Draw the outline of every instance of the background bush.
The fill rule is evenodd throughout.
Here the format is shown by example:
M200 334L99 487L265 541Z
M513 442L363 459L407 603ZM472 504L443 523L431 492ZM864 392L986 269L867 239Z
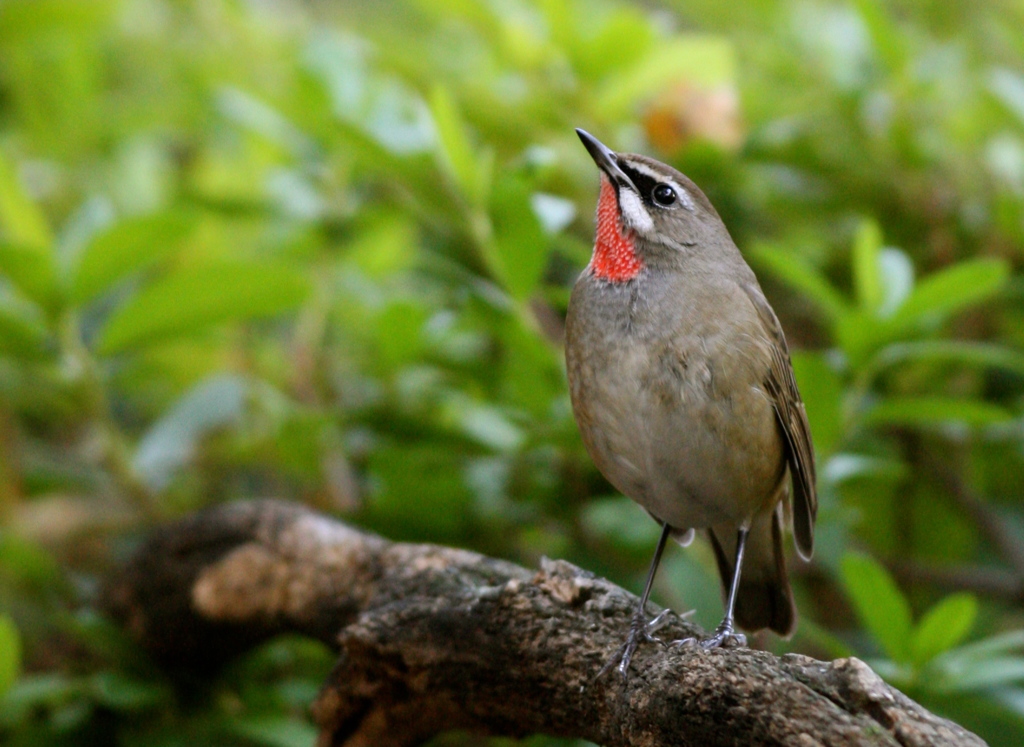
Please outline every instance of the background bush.
M199 693L181 695L94 608L99 579L156 522L225 500L270 496L299 500L394 538L455 544L531 564L544 555L564 557L637 590L656 539L656 525L601 479L583 449L569 410L560 346L561 322L572 280L589 258L598 175L572 129L582 125L616 149L649 153L689 173L715 203L783 320L810 417L819 461L821 509L814 563L791 563L802 622L792 642L759 636L757 645L827 657L860 655L910 695L1002 746L1024 743L1024 277L1024 13L1018 3L785 0L622 3L575 0L414 0L379 3L319 3L284 0L8 0L0 5L0 737L11 744L301 745L313 739L305 711L332 660L320 645L292 638L275 641L237 662ZM655 593L659 601L714 625L721 609L711 553L702 545L669 552ZM456 734L443 744L484 744Z

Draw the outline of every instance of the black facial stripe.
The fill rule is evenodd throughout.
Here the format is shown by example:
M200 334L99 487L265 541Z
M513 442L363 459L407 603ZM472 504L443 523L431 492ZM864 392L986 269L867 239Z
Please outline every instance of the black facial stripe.
M620 161L619 165L622 170L630 179L636 187L643 202L649 206L654 204L651 197L653 189L659 182L659 181L645 173L641 173L627 164Z

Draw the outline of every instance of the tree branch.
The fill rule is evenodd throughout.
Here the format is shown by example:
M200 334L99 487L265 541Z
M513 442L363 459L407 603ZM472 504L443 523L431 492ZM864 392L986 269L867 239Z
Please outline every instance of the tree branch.
M268 501L231 504L189 517L158 532L107 585L104 602L146 648L173 671L205 672L271 635L287 631L314 636L339 650L339 661L313 708L323 745L416 745L438 733L458 728L494 735L521 736L537 732L585 739L611 747L641 745L984 745L980 738L932 714L887 685L857 658L826 663L793 654L782 657L747 649L712 650L642 646L627 678L595 675L624 639L635 596L564 561L546 561L538 572L462 550L435 546L392 543L291 504ZM701 632L673 616L662 634L674 639Z

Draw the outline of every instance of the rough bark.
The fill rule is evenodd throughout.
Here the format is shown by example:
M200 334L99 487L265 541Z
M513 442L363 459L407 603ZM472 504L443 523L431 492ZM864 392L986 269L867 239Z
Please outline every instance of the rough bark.
M889 686L856 658L822 662L796 655L781 656L748 649L712 650L645 645L638 651L628 678L596 674L622 641L636 597L610 583L563 561L544 562L539 572L455 548L390 542L291 504L269 501L232 504L195 515L157 532L106 586L105 604L156 657L172 670L203 673L269 636L286 631L311 635L338 649L340 659L313 708L324 746L416 745L438 733L458 728L494 735L519 736L537 733L583 738L601 745L984 745L978 737L934 715ZM702 632L673 616L661 633L669 639Z

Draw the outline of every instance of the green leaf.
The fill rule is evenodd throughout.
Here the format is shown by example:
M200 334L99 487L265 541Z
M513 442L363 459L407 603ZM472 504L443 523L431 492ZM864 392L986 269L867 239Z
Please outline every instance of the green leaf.
M750 252L751 259L792 287L808 296L814 302L835 322L851 312L848 301L816 270L791 253L773 245L765 243L757 243Z
M937 693L932 690L930 682L926 682L928 708L976 734L985 736L985 743L990 747L1019 747L1024 744L1024 692L1018 687L1000 688L994 691Z
M85 303L108 289L118 280L137 270L157 262L177 248L181 240L195 224L191 216L180 212L169 212L121 221L97 236L86 246L79 257L71 278L70 291L71 300L78 304Z
M48 715L48 724L54 732L67 734L83 727L93 714L96 705L86 697L80 697L74 700L59 704L52 708Z
M425 343L424 328L428 318L426 308L412 301L401 301L395 300L382 309L375 319L375 326L368 331L373 346L378 357L383 365L383 372L392 372L414 363L422 357Z
M907 56L906 48L909 38L894 21L890 14L889 5L871 0L856 0L855 4L870 34L874 50L889 72L895 73L904 67Z
M888 368L907 363L941 363L1000 369L1024 376L1024 353L1000 345L956 340L931 340L895 343L887 346L877 353L859 375L866 383L870 383L879 373Z
M0 710L0 725L9 724L16 724L28 717L33 710L42 707L55 708L79 696L82 689L79 681L63 673L25 674L5 693Z
M310 284L304 275L285 264L262 264L237 262L205 265L186 268L163 278L142 290L108 320L99 337L98 348L101 353L112 354L138 348L158 341L192 332L216 323L276 315L299 306L309 294Z
M430 107L439 138L439 154L443 163L470 204L481 204L486 186L483 172L484 160L475 153L468 136L466 126L461 117L455 99L447 89L439 85L433 89L430 99Z
M838 484L845 481L867 478L895 483L907 479L908 471L905 465L896 459L880 457L868 456L861 454L841 453L833 456L826 461L821 471L822 479L830 484Z
M1019 73L1007 68L994 68L989 75L988 86L992 93L1024 124L1024 78Z
M19 304L7 294L0 293L0 354L7 355L24 360L37 360L46 356L48 337L46 328L33 312L35 307L26 308L27 303Z
M830 630L805 617L801 619L796 635L797 635L796 645L802 648L808 647L825 652L830 659L846 658L857 655L855 651L837 635Z
M216 99L219 109L225 117L286 150L295 157L309 156L314 150L314 146L302 132L280 111L258 97L232 86L222 86L217 92Z
M461 536L472 522L471 495L465 478L463 453L450 441L425 441L421 438L413 445L386 445L374 450L369 459L367 470L377 488L368 507L370 516L391 534L430 537L435 541ZM409 495L417 495L416 501L409 501Z
M889 318L906 299L912 291L915 279L914 272L914 267L910 258L901 250L890 247L886 247L880 250L878 258L878 265L883 287L883 298L880 306L875 313L882 318Z
M17 680L21 670L21 640L19 632L12 619L6 615L0 614L0 697L7 693Z
M384 213L367 221L365 226L354 238L347 250L347 255L369 278L382 279L407 269L415 260L418 241L414 224L406 215L392 213Z
M12 532L0 532L0 563L7 577L17 582L21 587L39 593L44 590L51 593L67 592L67 588L61 567L50 552L43 549L40 545L26 537L22 537Z
M925 613L913 635L912 646L912 658L919 667L939 654L951 649L962 641L973 627L978 611L977 599L969 593L958 593L946 597Z
M548 418L553 403L564 397L565 385L560 351L557 350L535 330L517 320L509 319L501 335L502 343L506 352L500 365L501 399L511 407L529 412L536 423Z
M500 408L476 402L464 396L454 395L444 403L440 413L441 420L459 431L469 438L495 451L514 451L520 447L524 440L524 433L506 417Z
M149 661L142 649L138 646L127 630L111 618L105 616L94 609L84 608L71 613L63 614L58 617L60 632L75 640L75 645L98 661L116 662L121 669L144 669Z
M654 25L641 8L623 5L610 7L597 33L580 34L582 15L588 24L593 22L591 6L558 2L542 2L537 5L547 15L547 24L554 38L566 48L567 54L571 57L574 74L586 81L597 81L614 72L637 62L647 51L659 43ZM620 42L625 38L632 42L626 46ZM607 50L616 48L616 54L610 55Z
M793 368L800 392L805 403L817 456L821 459L831 452L843 434L843 421L840 405L842 401L843 389L842 381L829 364L825 354L796 350L792 354Z
M719 623L719 612L721 601L719 590L720 583L717 572L698 561L693 552L668 552L659 569L660 585L670 606L705 629L710 630ZM641 570L649 559L652 547L649 543L645 549L636 551L637 570ZM642 583L642 578L638 578L634 584ZM658 524L650 522L656 529Z
M651 44L649 53L630 68L619 74L610 76L596 93L597 109L607 117L612 118L624 115L636 105L671 86L686 82L698 87L715 88L731 84L735 81L737 67L735 49L731 41L724 36L692 34L674 36L670 41Z
M24 190L18 178L13 164L0 152L0 240L29 247L40 248L49 248L52 244L52 234L43 212Z
M938 397L904 397L881 400L875 403L861 416L861 422L867 425L893 425L925 427L956 423L974 427L980 427L1004 422L1011 419L1011 413L1002 407L984 401Z
M549 238L543 231L531 204L531 194L524 180L507 173L496 187L491 206L495 252L493 258L497 275L508 292L515 298L525 299L532 295L541 279L548 260Z
M261 716L263 717L233 718L225 723L226 730L233 734L267 747L307 747L317 742L317 730L308 722L283 716Z
M911 650L911 610L908 602L887 571L880 564L866 556L852 553L843 558L841 570L846 589L861 622L875 638L889 658L898 662L909 662Z
M81 412L81 391L69 381L65 371L55 366L53 361L45 358L38 361L31 360L31 356L18 360L0 356L0 398L23 417L52 422L62 422L78 417ZM51 476L62 475L61 480L72 475L82 476L79 467L58 457L59 465L48 460L42 463L46 465L29 467L26 472ZM4 539L0 537L0 548L4 543Z
M863 365L865 358L871 354L878 345L886 341L888 333L885 320L880 320L872 313L857 308L839 318L834 326L833 332L838 345L845 355L850 367L855 370L860 369Z
M591 536L640 552L649 549L657 543L661 528L656 522L648 521L632 500L621 496L590 499L583 508L581 519L583 529Z
M950 672L945 672L941 680L936 683L939 690L951 692L966 692L1005 686L1012 683L1024 683L1024 656L1007 656L1000 658L992 658L973 661L967 667Z
M955 312L991 298L1001 290L1009 277L1009 266L1005 260L992 258L981 258L962 262L922 279L893 317L891 322L895 328L903 328L918 324L927 317L943 318Z
M167 487L176 472L188 464L196 454L200 439L214 429L237 422L243 414L248 387L246 381L239 376L219 375L203 381L182 397L155 423L140 441L132 462L133 469L152 491L158 492Z
M119 711L135 711L151 707L167 700L169 696L169 690L161 685L132 678L122 673L113 671L101 671L91 675L90 682L93 696L98 703Z
M93 2L83 3L78 0L10 0L0 3L0 46L35 41L55 32L60 32L69 38L74 34L81 38L98 31L115 12L116 4L108 2Z
M947 658L955 656L958 661L979 661L990 658L1006 657L1011 651L1024 650L1024 629L1018 629L995 635L963 646L943 657Z
M1024 647L1024 630L1013 630L952 649L937 656L927 670L934 673L932 684L937 691L960 692L1004 685L1014 681L1024 681L1024 658L1018 654Z
M57 295L56 268L51 247L43 245L17 244L0 241L0 273L7 277L26 296L48 310L53 307Z
M884 291L879 260L882 243L881 229L876 221L864 218L858 228L854 242L852 259L855 291L860 307L867 312L876 313L883 301Z

